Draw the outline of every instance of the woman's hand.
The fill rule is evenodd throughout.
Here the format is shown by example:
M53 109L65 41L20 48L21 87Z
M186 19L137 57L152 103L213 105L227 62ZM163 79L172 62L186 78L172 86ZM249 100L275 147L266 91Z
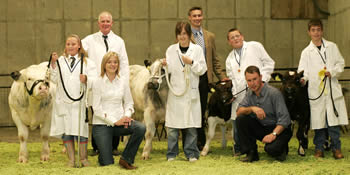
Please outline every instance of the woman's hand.
M190 57L184 55L183 54L182 59L185 64L192 64L192 59Z
M83 74L80 74L80 79L81 83L82 83L86 84L87 80L87 76Z
M55 69L56 67L56 62L58 59L59 58L57 52L52 52L51 55L51 63L50 63L52 68Z
M125 116L123 117L119 120L116 122L115 123L116 126L124 126L124 128L128 128L131 124L133 120L132 118Z
M166 58L162 58L164 59L160 59L161 62L163 66L166 66L167 65Z

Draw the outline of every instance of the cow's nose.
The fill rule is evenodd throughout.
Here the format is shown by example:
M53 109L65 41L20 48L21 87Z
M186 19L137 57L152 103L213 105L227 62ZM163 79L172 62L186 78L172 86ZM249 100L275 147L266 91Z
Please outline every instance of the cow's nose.
M48 89L49 88L45 85L40 85L39 88L40 91L44 91Z
M148 85L148 89L157 89L158 88L158 84L156 83L149 82Z

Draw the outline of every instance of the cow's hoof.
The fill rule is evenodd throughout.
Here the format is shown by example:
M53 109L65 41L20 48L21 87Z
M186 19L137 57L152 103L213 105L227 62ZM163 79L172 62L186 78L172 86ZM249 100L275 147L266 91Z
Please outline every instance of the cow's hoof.
M49 159L49 155L41 155L41 156L40 160L43 161L48 161Z
M209 152L203 151L201 152L201 156L206 156L208 153Z
M144 160L148 160L149 158L149 154L147 153L143 153L141 157L143 161Z
M22 156L21 155L18 159L18 162L21 163L27 163L28 161L28 159L26 157Z
M62 153L65 154L66 152L66 147L63 147L62 149Z
M298 155L303 156L307 155L305 153L305 149L301 146L299 146L298 153Z

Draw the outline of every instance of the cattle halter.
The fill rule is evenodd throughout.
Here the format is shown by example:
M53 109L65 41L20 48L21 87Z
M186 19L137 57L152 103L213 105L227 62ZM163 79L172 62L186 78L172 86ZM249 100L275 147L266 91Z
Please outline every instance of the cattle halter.
M42 82L43 83L48 87L49 87L49 82L45 80L36 80L33 84L31 88L30 89L29 91L26 83L25 81L24 84L24 85L29 95L32 96L35 86Z

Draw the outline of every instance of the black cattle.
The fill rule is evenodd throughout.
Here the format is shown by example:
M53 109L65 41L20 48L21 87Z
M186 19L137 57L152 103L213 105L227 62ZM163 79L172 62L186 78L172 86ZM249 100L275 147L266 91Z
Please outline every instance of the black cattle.
M284 97L288 110L290 114L291 120L298 123L298 129L296 135L299 142L298 154L305 157L305 151L308 147L308 132L310 128L310 106L308 96L307 88L307 84L304 86L301 85L300 80L303 76L303 72L299 73L299 74L295 71L288 71L284 75L277 73L273 73L272 76L275 80L279 78L282 82L282 86L280 89Z
M225 135L226 127L225 125L227 121L231 118L231 105L233 100L232 89L232 84L231 80L227 81L220 81L215 84L216 85L210 85L216 90L212 94L209 100L208 107L208 131L206 143L201 153L202 156L206 156L209 151L209 146L211 141L214 137L215 133L215 129L217 124L221 124L222 134L222 147L226 147L226 142Z

